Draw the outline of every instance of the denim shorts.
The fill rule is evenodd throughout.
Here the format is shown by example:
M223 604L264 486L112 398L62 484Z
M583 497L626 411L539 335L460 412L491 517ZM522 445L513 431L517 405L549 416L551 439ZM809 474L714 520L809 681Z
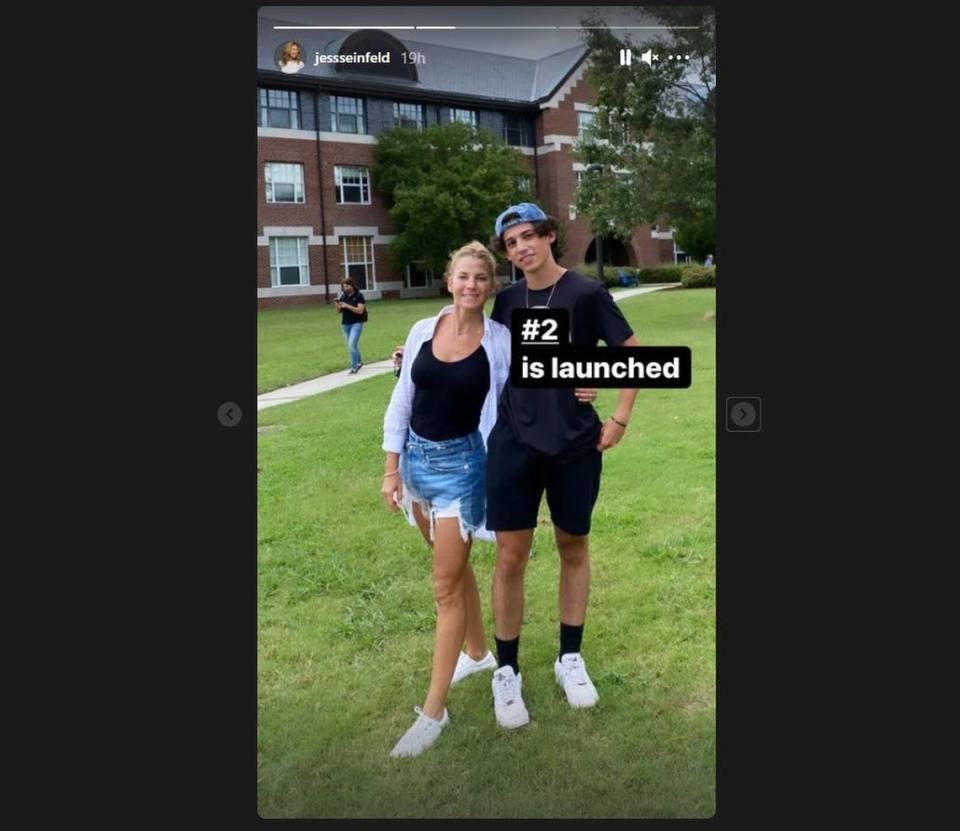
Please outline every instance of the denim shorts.
M404 496L402 504L409 519L413 501L419 504L423 515L429 518L431 540L434 539L436 518L455 517L459 519L461 537L465 542L484 523L486 491L486 451L479 429L464 437L435 442L421 437L409 429L405 446L400 458L400 473L403 483Z

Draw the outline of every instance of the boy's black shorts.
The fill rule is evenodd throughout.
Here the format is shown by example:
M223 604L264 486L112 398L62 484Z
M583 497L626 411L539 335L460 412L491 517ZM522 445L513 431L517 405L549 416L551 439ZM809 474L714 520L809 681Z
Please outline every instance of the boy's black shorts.
M602 453L595 449L582 456L560 461L546 457L518 442L509 425L499 418L487 438L487 483L486 528L495 531L509 531L535 528L541 499L545 489L553 525L570 534L585 535L590 532L592 511L598 495L602 466Z

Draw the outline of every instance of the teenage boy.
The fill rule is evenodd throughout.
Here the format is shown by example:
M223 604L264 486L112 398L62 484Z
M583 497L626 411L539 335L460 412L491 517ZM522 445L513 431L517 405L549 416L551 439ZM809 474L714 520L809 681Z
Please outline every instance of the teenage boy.
M580 651L590 582L589 537L592 510L599 492L602 452L618 443L624 435L638 389L621 389L613 414L602 424L592 406L579 402L572 389L517 389L508 382L501 397L497 421L488 438L487 495L487 527L496 532L496 556L493 589L493 611L498 663L492 682L496 720L502 727L517 728L530 722L522 697L518 652L524 600L523 581L542 495L546 492L560 558L560 645L553 671L571 707L592 707L599 696L587 673ZM544 307L569 309L571 342L574 346L595 347L601 338L608 346L640 346L630 327L605 286L556 263L551 247L557 237L557 223L531 202L508 207L496 220L494 245L526 276L497 294L491 318L510 327L514 308Z

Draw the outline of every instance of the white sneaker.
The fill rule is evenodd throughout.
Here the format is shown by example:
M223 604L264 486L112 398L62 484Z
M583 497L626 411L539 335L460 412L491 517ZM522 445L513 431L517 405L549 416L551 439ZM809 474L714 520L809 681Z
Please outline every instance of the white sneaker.
M510 729L521 727L529 722L529 715L523 701L521 692L522 684L522 674L515 674L511 666L504 666L499 668L494 672L492 683L496 720L503 727Z
M490 651L479 661L475 661L465 652L461 651L451 682L451 686L455 685L471 675L484 670L495 668L497 664L496 659Z
M555 677L558 684L564 689L569 704L575 708L586 708L594 706L599 698L598 692L587 674L581 653L567 653L555 662Z
M411 727L401 738L390 753L390 757L398 758L419 755L436 741L442 730L449 722L449 715L445 708L442 720L437 720L425 715L419 707L414 707L418 717Z

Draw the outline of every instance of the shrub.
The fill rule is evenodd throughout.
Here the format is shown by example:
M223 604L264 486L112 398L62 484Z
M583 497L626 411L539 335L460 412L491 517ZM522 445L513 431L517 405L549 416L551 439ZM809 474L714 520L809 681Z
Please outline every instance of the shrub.
M580 263L572 266L571 270L578 272L594 280L598 279L597 272L596 263L590 264Z
M684 288L716 287L716 272L715 267L689 266L683 269L682 284Z
M662 283L681 282L683 276L684 266L672 264L662 264L657 266L641 268L637 270L638 279L640 283Z
M619 276L619 272L622 267L606 265L604 267L604 283L608 288L619 287L620 283ZM596 262L589 264L581 263L573 266L571 270L578 272L594 280L598 280L597 266ZM631 269L622 269L628 272Z

